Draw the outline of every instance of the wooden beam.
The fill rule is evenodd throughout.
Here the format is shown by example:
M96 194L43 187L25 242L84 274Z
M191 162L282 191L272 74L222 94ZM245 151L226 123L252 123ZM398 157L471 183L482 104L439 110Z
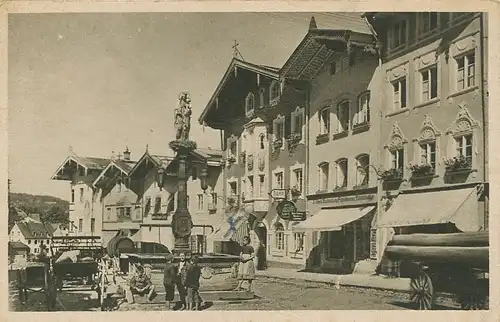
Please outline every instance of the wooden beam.
M323 68L324 65L330 58L334 53L334 51L330 50L329 53L320 66L316 71L311 78L312 79L314 79L322 68Z

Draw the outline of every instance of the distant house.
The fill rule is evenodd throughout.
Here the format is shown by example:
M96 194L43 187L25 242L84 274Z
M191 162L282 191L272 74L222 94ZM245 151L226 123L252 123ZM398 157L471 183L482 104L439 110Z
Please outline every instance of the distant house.
M8 250L9 260L10 260L9 264L13 266L21 265L24 263L26 263L28 255L30 251L30 247L23 243L21 242L13 241L8 243Z
M9 242L19 242L24 244L28 246L31 254L39 254L41 249L42 245L50 245L51 238L54 233L55 229L51 224L39 222L30 219L21 221L15 223L9 234Z

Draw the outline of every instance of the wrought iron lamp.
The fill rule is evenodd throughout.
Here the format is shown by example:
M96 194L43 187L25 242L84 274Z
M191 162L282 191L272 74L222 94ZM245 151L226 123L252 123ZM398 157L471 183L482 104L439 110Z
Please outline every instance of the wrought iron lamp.
M165 171L160 165L157 169L157 183L160 189L161 190L162 190L164 181L164 173Z

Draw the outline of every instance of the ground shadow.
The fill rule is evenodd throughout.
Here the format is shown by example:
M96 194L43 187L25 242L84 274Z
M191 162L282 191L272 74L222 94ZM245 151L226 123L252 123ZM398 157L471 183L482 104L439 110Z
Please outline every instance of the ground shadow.
M416 310L416 307L414 303L410 302L394 301L387 302L392 305L407 309ZM433 310L459 310L461 309L450 307L448 307L443 305L435 304Z

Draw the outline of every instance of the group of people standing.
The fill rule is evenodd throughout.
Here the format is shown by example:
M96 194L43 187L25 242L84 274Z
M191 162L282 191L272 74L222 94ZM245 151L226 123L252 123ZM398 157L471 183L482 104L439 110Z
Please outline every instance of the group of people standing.
M179 294L180 300L182 306L180 310L199 310L203 302L199 292L202 271L199 265L199 256L193 255L188 262L185 253L179 253L179 263L173 264L174 256L171 254L166 255L166 264L164 268L164 274L163 283L165 288L167 309L171 311L176 289ZM237 272L238 284L235 291L241 291L243 284L246 280L248 284L247 292L252 290L252 282L255 278L255 268L254 261L255 253L253 248L250 244L250 238L245 236L241 247L240 258ZM126 292L127 302L133 303L133 294L147 295L148 300L152 300L156 295L155 289L148 274L146 274L142 265L138 265L136 269L136 274L131 278L128 292Z

